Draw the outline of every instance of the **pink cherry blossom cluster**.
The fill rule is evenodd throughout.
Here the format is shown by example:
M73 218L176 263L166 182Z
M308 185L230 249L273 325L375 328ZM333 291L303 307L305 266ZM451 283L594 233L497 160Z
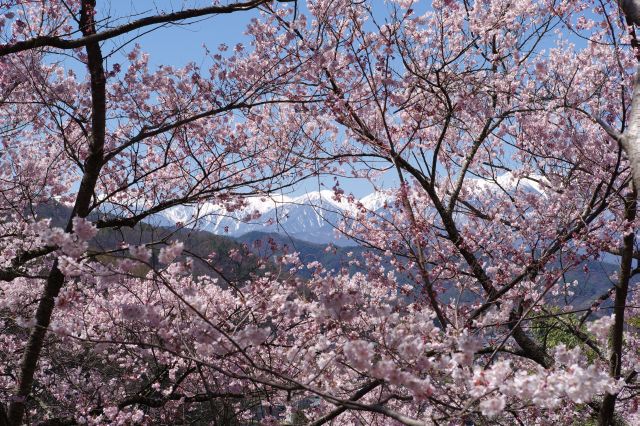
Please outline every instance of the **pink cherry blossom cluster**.
M376 2L309 0L305 8L294 2L255 1L151 12L143 17L107 15L94 0L33 2L0 0L0 329L0 424L45 423L119 424L232 423L385 424L606 424L616 419L638 424L640 352L636 235L638 224L636 182L640 182L640 82L633 83L639 60L634 1L454 0ZM333 202L344 206L336 231L360 244L333 266L281 247L277 243L210 246L198 229L220 216L235 213L249 223L263 220L246 197L279 195L307 177L333 176ZM149 28L224 13L243 13L254 10L243 43L227 42L184 65L153 65L143 43L105 51L113 42ZM598 295L588 295L597 261L615 264L611 283L597 282ZM343 186L352 177L366 179L376 190L366 203ZM156 226L162 214L184 204L193 209L174 226ZM318 258L338 256L340 248L329 246Z

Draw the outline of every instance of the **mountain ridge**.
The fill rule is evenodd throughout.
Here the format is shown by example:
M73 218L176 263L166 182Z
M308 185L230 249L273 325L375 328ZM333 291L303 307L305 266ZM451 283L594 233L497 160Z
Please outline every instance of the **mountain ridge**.
M351 215L363 210L379 213L395 202L397 189L387 190L378 190L358 199L326 189L322 189L295 196L280 194L247 197L242 200L245 205L240 208L234 205L230 208L217 204L204 202L198 205L184 205L171 208L154 218L159 225L169 226L174 225L198 228L217 234L238 237L249 232L255 231L268 233L275 232L306 241L343 246L356 246L357 244L335 230L346 214ZM544 195L549 182L540 176L518 177L509 172L488 180L484 179L470 178L467 185L471 198L487 192L492 193L522 191Z

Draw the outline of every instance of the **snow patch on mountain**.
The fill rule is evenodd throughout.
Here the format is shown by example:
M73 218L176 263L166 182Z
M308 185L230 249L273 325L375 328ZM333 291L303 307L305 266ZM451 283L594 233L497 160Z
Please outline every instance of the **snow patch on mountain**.
M395 196L389 192L383 191L377 191L379 192L374 192L360 199L361 204L368 210L375 212L384 209L386 205L392 204Z
M345 214L355 213L362 207L373 212L382 212L386 207L394 204L398 190L376 191L358 200L350 200L345 196L337 197L332 190L321 190L292 197L284 195L255 196L247 197L244 201L246 205L240 209L229 211L222 205L209 203L179 206L166 210L159 219L159 223L201 228L216 234L238 236L252 231L281 233L300 239L320 243L333 243L347 246L350 242L344 237L340 238L335 229L343 219ZM465 186L477 195L486 191L494 193L523 191L543 195L545 181L540 177L522 178L514 178L512 174L506 173L493 180L469 179Z
M517 191L521 191L535 194L544 195L545 191L544 187L550 185L544 177L535 175L524 177L516 177L511 173L505 173L492 180L490 179L470 179L471 183L470 187L475 187L476 189L489 191L493 193L498 193L502 192L509 193L513 193Z
M333 191L324 190L293 197L282 195L256 196L248 197L244 200L245 206L239 210L229 211L219 204L204 203L200 205L186 205L174 207L165 211L159 221L203 229L218 234L237 236L253 231L284 233L300 239L322 243L335 242L347 244L346 240L336 241L335 227L342 219L344 212L352 211L356 207L344 197L337 199Z

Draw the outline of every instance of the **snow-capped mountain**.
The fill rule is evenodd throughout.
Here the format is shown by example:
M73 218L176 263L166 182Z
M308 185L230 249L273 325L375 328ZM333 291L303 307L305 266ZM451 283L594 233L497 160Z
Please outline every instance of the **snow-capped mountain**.
M308 193L295 197L281 196L247 197L245 207L234 211L229 211L221 206L207 203L197 206L180 206L165 211L159 221L164 224L183 224L187 226L195 226L213 233L234 236L238 236L252 231L271 232L286 234L299 239L320 243L334 243L344 245L350 243L344 238L339 238L334 228L342 221L344 212L352 211L356 206L345 198L337 200L333 191L324 190ZM378 194L377 198L369 196L361 200L367 208L379 209L384 203L379 200L384 196Z
M544 177L534 175L527 178L516 178L510 173L505 173L495 178L495 180L471 179L472 184L467 186L477 191L488 191L496 193L503 192L513 193L517 190L541 195L545 193L544 186L549 184Z
M174 225L179 224L190 227L196 227L216 234L237 236L254 231L285 234L298 239L319 243L332 243L340 245L349 245L350 241L334 230L340 224L346 213L354 212L359 204L373 212L381 212L386 206L394 203L395 191L374 192L360 199L349 202L345 196L338 200L332 190L322 190L293 197L282 195L275 195L251 197L246 198L244 207L237 209L229 209L217 204L205 203L198 205L188 205L171 208L155 219L162 225ZM509 192L517 190L544 194L542 187L536 180L524 179L515 179L508 173L497 178L495 182L470 178L467 187L477 194L487 191L492 193Z

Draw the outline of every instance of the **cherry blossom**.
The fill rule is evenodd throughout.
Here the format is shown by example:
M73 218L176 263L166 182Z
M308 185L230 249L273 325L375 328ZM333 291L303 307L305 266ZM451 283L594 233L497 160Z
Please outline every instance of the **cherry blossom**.
M32 2L0 1L0 321L0 424L63 423L102 424L248 423L283 424L287 415L301 424L586 424L637 423L639 357L636 228L638 168L638 49L635 2L455 0L373 2L309 0L306 4L252 0L144 12L143 16L111 16L94 0ZM308 177L328 178L334 201L348 206L335 230L367 250L351 253L335 268L277 244L213 246L198 240L201 226L224 211L255 223L263 220L247 199L280 195ZM242 45L231 39L187 63L152 66L144 31L227 13L252 14ZM586 283L589 265L603 260L617 265L611 285L583 305L573 305ZM366 208L346 186L351 177L369 182L380 198L379 208ZM172 228L157 224L161 212L186 204L195 212ZM329 245L321 254L328 258L337 250Z

